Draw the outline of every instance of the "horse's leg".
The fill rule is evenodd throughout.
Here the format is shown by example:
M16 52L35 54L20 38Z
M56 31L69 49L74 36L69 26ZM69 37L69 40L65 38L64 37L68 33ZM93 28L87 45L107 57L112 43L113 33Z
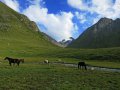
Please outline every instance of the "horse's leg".
M80 64L80 69L82 69L82 66Z
M15 63L13 63L13 66L15 66Z
M78 70L80 66L79 65L78 63Z
M11 67L11 62L9 62L9 63Z
M81 65L83 71L84 67L82 64L82 67Z
M86 64L85 66L85 70L87 70Z
M18 62L17 64L19 67L20 62Z

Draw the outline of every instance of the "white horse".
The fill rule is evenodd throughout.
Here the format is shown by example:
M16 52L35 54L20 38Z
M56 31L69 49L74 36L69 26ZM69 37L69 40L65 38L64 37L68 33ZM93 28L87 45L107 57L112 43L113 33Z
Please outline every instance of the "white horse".
M44 60L44 63L48 64L50 62L48 60Z

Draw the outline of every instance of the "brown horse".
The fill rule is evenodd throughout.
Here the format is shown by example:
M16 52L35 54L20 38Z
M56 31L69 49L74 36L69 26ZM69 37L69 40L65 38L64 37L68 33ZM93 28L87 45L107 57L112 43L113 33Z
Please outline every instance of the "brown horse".
M15 64L16 62L19 67L20 62L24 63L24 59L15 59L7 57L5 57L4 60L8 60L11 67L12 63L13 63L14 66Z
M78 62L78 70L79 68L82 69L84 67L86 71L87 69L85 62Z

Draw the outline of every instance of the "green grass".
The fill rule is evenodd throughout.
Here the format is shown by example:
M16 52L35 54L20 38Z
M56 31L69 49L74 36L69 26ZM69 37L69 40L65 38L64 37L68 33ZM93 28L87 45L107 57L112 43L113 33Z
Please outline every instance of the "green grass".
M29 63L21 64L20 67L14 66L10 67L6 62L3 62L0 66L0 79L0 89L18 90L31 90L29 89L36 90L94 90L119 90L120 88L120 76L119 78L120 73L107 72L97 71L89 71L91 70L86 71L82 70L78 70L77 68L66 67L61 65L52 65L50 64L48 65L36 63L37 64Z

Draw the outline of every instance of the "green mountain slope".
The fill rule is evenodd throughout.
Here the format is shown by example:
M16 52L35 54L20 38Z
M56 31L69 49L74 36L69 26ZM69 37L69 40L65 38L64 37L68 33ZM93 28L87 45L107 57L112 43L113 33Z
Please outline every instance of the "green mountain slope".
M0 56L14 56L18 55L17 56L21 55L25 56L25 54L30 54L38 52L44 52L44 51L46 52L54 48L58 48L56 46L51 43L51 42L47 40L41 32L39 32L37 27L35 23L29 20L26 16L19 14L11 9L7 7L7 6L0 2Z
M83 34L78 37L77 40L76 40L69 45L68 47L79 48L102 48L115 47L119 47L120 45L120 19L112 20L107 18L103 18L101 19L94 25L89 28L84 32L83 33Z

